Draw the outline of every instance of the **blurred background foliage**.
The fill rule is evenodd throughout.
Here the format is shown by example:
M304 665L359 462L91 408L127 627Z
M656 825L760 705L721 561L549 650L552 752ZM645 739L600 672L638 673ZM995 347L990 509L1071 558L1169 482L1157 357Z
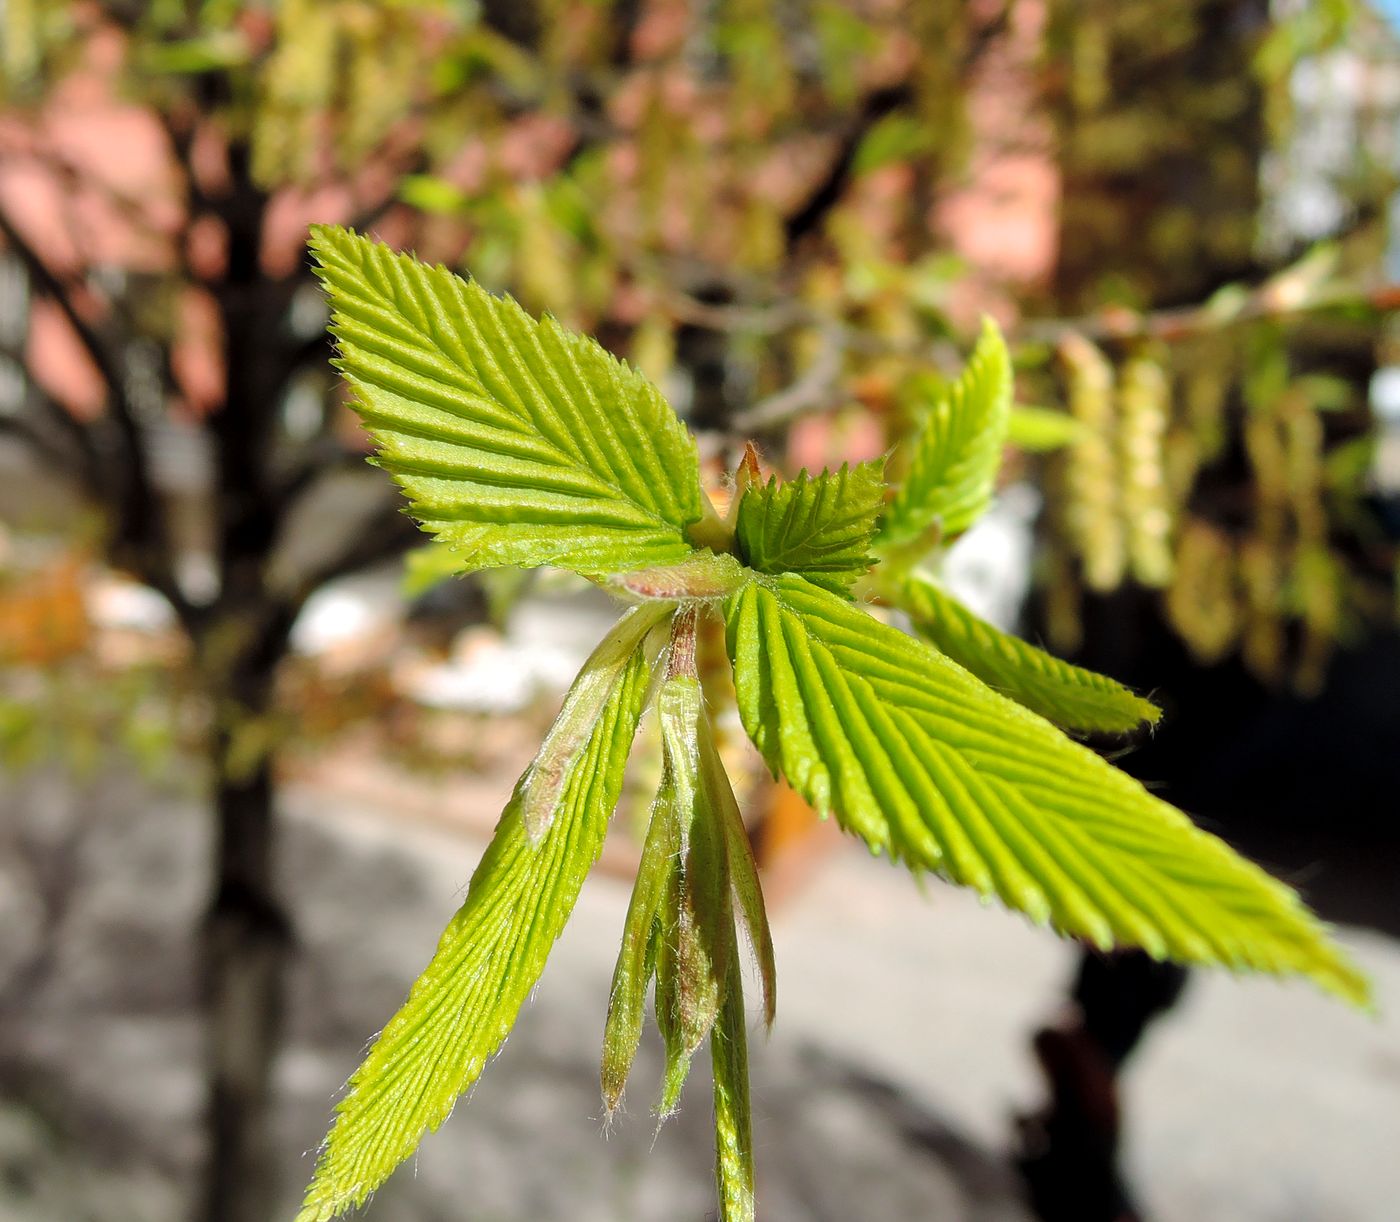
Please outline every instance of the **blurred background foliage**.
M649 374L696 431L717 497L749 438L785 473L898 451L987 312L1003 323L1018 361L1018 399L1005 502L1035 543L1013 554L1008 624L1033 578L1022 627L1066 654L1172 696L1170 666L1242 667L1260 691L1322 692L1334 653L1387 631L1395 619L1400 477L1400 242L1393 228L1400 65L1394 30L1357 0L287 0L7 0L0 85L0 442L7 465L0 591L0 751L13 769L53 755L92 770L116 742L159 772L162 759L204 753L217 833L203 946L211 1033L207 1218L263 1219L265 1201L229 1186L266 1178L268 1089L292 921L273 882L277 760L371 728L375 749L424 769L476 763L492 719L434 709L423 660L490 634L531 585L512 573L444 583L441 556L411 557L412 614L344 649L298 648L315 596L355 573L392 563L416 541L343 405L303 244L309 222L348 223L460 269L593 336ZM791 794L757 795L769 831L789 826Z

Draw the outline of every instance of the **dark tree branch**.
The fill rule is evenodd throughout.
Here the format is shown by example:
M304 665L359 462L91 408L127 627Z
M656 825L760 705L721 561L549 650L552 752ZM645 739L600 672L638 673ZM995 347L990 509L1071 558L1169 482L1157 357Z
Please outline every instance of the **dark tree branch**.
M329 557L323 565L310 571L304 578L297 597L302 601L317 589L329 582L399 556L423 537L402 509L403 501L396 488L391 499L386 501L345 544L341 550Z
M6 213L0 209L0 236L25 267L34 291L55 303L96 367L106 390L106 407L122 449L114 485L100 478L103 464L88 427L81 424L60 404L52 404L52 418L73 438L93 474L92 489L114 518L114 530L108 545L113 562L130 569L167 598L182 617L191 611L173 575L173 556L136 417L119 364L88 319L78 310L71 290L38 253Z
M853 175L855 160L861 143L879 121L896 110L910 103L914 95L906 84L878 90L868 97L858 116L842 136L838 151L827 172L809 194L803 204L786 219L784 226L787 248L792 249L806 236L816 230L844 195Z
M101 493L94 480L92 467L88 464L86 455L74 451L50 434L35 421L19 416L0 416L0 435L9 434L28 448L41 463L55 473L74 478L85 494L99 500ZM55 414L68 415L61 407L53 405L52 409Z
M322 436L309 443L299 461L276 490L275 497L285 513L290 513L299 501L308 496L326 479L334 475L362 469L368 456L365 452L350 449L331 436Z
M107 389L109 399L121 409L130 410L130 404L126 403L122 375L113 357L91 324L76 307L71 290L45 262L4 211L0 209L0 235L23 264L36 290L58 306L96 367Z

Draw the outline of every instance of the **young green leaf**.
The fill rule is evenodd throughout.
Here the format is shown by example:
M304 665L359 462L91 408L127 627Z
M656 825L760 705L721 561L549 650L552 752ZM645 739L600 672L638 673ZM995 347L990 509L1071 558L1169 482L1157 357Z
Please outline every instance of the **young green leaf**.
M990 504L1006 432L1014 380L1007 348L996 325L989 318L961 376L932 399L923 428L914 441L908 468L899 492L889 506L877 542L895 546L908 543L934 529L945 539L963 532Z
M883 465L883 461L849 466L811 478L804 469L795 480L780 484L775 477L766 484L750 482L738 505L736 536L740 556L750 568L769 575L792 571L833 592L842 595L872 564L869 547L884 500Z
M678 851L678 829L668 805L674 800L673 789L665 778L653 808L625 921L622 945L613 976L604 1035L601 1074L601 1088L606 1109L610 1115L620 1102L639 1044L643 1025L647 987L654 970L654 931L664 899L672 889Z
M519 789L507 806L492 841L471 880L466 900L446 929L432 960L353 1076L322 1150L298 1222L325 1222L365 1200L416 1147L424 1132L436 1129L505 1038L571 912L584 877L601 850L608 821L620 793L625 765L649 682L650 668L643 651L637 648L618 679L564 787L559 808L538 844L525 831Z
M658 970L668 975L664 999L675 1010L661 1026L668 1045L668 1069L660 1111L663 1117L674 1110L688 1061L709 1033L722 1003L735 943L728 857L722 826L708 802L708 788L700 773L699 726L704 714L699 680L681 673L665 680L658 696L664 755L663 797L653 817L675 819L679 856L672 883L673 912L664 915L667 937L659 951ZM660 984L657 993L658 1011L664 998Z
M765 1025L771 1028L776 1012L776 965L774 949L756 862L731 784L715 744L707 719L702 717L699 728L699 761L701 784L707 794L707 805L720 821L725 840L729 869L734 891L756 961L763 993Z
M718 1019L710 1035L712 1063L715 1132L717 1193L719 1204L718 1222L752 1222L755 1216L753 1151L746 1030L741 974L736 956L731 958L724 998Z
M536 842L545 834L561 803L567 783L589 743L598 720L617 687L619 681L647 634L671 612L668 607L654 603L634 607L620 620L589 657L572 684L561 709L535 757L519 783L518 792L522 820L529 836Z
M794 575L750 584L726 603L727 637L743 723L768 763L823 813L832 811L871 846L919 868L930 868L1097 946L1130 945L1187 962L1308 977L1324 989L1360 1004L1367 1000L1368 984L1292 892L1084 747L1072 742L1042 719L997 694L939 653Z
M895 603L908 614L920 635L937 649L997 691L1052 722L1074 731L1123 734L1145 723L1154 724L1161 714L1156 706L1110 678L1067 663L982 620L928 579L913 573L895 581L892 591Z
M491 296L476 284L337 227L315 226L311 243L333 311L331 328L340 348L339 365L356 392L356 408L378 445L378 460L405 489L414 518L461 555L463 567L553 564L593 576L677 562L691 553L686 528L702 517L695 442L648 380L586 338L570 333L549 318L537 323L509 298Z

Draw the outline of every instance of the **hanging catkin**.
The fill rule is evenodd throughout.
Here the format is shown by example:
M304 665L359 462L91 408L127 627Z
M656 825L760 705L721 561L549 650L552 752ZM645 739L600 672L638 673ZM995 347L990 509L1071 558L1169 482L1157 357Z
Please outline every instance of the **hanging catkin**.
M1104 593L1121 585L1126 565L1126 543L1122 517L1121 494L1116 447L1117 428L1112 368L1102 351L1084 337L1071 334L1060 343L1059 353L1065 372L1071 413L1083 427L1068 451L1066 478L1066 526L1081 563L1087 587Z
M1170 543L1172 516L1166 488L1164 443L1169 414L1169 386L1161 363L1144 353L1129 357L1121 369L1118 393L1118 450L1121 478L1121 504L1130 570L1134 578L1145 587L1165 587L1171 580L1173 565Z

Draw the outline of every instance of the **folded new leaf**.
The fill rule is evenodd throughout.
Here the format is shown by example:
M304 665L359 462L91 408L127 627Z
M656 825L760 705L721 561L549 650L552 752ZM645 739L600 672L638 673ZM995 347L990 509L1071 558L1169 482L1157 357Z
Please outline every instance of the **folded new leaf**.
M1098 733L1126 733L1145 723L1154 724L1161 714L1156 706L1110 678L1063 661L982 620L924 576L913 574L892 580L893 602L908 614L920 635L937 649L997 691L1056 724L1071 730Z
M1013 387L1011 364L1004 341L994 323L986 319L980 338L958 380L931 393L923 409L924 421L913 442L902 486L887 510L877 542L887 545L907 544L934 530L944 540L965 531L990 504L1006 435Z
M316 225L310 242L330 301L340 367L356 393L354 405L378 445L378 460L404 488L417 521L462 556L462 567L558 565L592 576L678 562L692 551L685 531L703 515L695 445L685 427L650 382L589 339L569 332L549 318L537 322L509 298L493 296L474 283L340 228Z
M939 873L1101 947L1128 945L1187 962L1304 976L1331 992L1364 1005L1369 986L1294 894L1089 750L1067 739L1046 721L995 693L946 657L797 576L752 582L726 602L727 636L743 725L768 762L822 813L831 811L874 849Z
M870 545L884 501L883 461L843 467L811 478L804 469L796 479L780 484L775 477L766 484L754 482L747 486L737 509L736 538L740 556L752 570L769 574L795 572L836 594L844 594L871 566Z
M297 1222L325 1222L365 1200L414 1149L425 1132L436 1129L505 1038L572 911L584 877L601 850L608 822L621 790L624 768L649 683L650 668L643 650L636 647L619 675L564 783L558 807L538 843L525 830L520 787L503 814L488 849L471 880L465 902L449 924L429 965L352 1077L321 1152ZM652 610L638 606L615 631L631 632Z

